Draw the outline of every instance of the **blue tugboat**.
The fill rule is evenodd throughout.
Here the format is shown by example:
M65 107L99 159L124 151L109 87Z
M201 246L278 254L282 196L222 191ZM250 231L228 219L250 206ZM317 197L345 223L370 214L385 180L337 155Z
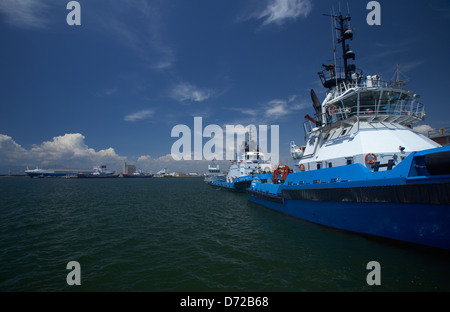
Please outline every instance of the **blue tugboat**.
M217 163L216 165L214 161L213 162L211 165L208 165L208 170L206 174L205 175L204 182L207 184L209 184L214 181L224 181L226 180L226 176L221 173L219 165Z
M253 181L247 192L249 200L282 213L325 226L357 233L450 250L450 146L444 147L413 130L413 125L425 119L424 105L418 101L419 95L405 89L402 81L382 82L378 75L363 76L350 61L355 59L355 55L346 42L353 39L353 32L349 26L350 16L330 15L340 36L336 42L342 46L343 67L339 68L335 64L323 65L323 71L318 74L327 92L326 98L320 103L313 89L311 95L315 116L305 115L306 145L300 147L291 142L291 154L295 163L295 171L279 176L281 181Z
M265 181L272 178L272 163L265 159L265 155L257 148L256 151L250 151L250 142L244 142L243 152L238 155L231 165L225 178L219 176L214 178L208 182L210 185L217 188L240 192L245 192L250 186L250 185L254 179Z

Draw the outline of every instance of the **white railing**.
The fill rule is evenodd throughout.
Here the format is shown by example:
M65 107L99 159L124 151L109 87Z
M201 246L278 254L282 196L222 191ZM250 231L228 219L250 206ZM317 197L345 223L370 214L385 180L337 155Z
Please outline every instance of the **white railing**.
M422 121L425 117L425 105L415 100L408 99L410 100L400 100L393 103L383 104L378 103L370 105L359 105L351 107L344 107L341 101L327 107L327 111L324 116L328 123L336 122L341 120L345 120L356 116L360 119L371 119L380 118L387 119L390 117L395 117L394 119L399 121L406 120L413 122L414 121Z

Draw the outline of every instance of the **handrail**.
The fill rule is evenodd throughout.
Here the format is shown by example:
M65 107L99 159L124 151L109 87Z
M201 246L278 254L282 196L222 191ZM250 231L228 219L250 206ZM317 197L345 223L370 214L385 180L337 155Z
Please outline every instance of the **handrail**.
M385 104L380 104L378 100L377 103L369 105L360 105L353 107L343 107L341 102L333 103L333 110L328 109L324 116L331 122L348 119L354 116L357 116L361 118L368 117L386 116L409 117L417 118L419 120L423 120L425 117L425 105L419 102L412 100L401 100L394 103Z
M325 107L326 112L318 115L319 120L323 121L327 124L332 124L337 122L344 121L355 118L359 121L366 120L394 120L399 123L405 122L409 123L423 121L425 118L425 105L413 99L409 99L407 100L400 100L396 102L387 104L380 104L379 102L369 105L359 105L352 107L344 107L342 102L335 102L331 105ZM311 121L308 120L304 122L305 133L311 132L317 125L312 125Z

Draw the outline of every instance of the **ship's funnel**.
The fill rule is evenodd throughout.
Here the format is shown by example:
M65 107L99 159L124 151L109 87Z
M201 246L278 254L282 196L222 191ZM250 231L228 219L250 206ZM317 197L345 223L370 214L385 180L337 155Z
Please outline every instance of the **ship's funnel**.
M321 111L321 105L316 94L315 93L313 89L311 89L311 97L316 114L319 114Z

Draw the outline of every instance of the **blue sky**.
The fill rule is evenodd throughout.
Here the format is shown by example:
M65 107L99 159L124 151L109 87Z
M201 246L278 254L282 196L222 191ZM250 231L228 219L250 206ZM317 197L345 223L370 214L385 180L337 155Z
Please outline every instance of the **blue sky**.
M0 172L22 169L26 166L59 166L88 168L102 163L119 170L124 160L154 172L164 167L174 170L191 171L205 171L207 162L175 162L170 158L171 146L178 139L170 137L172 128L180 123L193 128L194 117L203 117L203 125L280 125L280 158L287 161L290 140L302 145L304 135L302 127L304 114L313 112L309 92L312 87L322 100L325 93L317 75L322 65L333 59L330 19L322 15L339 8L339 1L319 0L147 0L111 0L79 1L81 8L81 26L69 26L66 22L68 0L0 0L0 110ZM365 75L380 74L383 80L391 80L397 64L409 79L408 88L421 95L421 100L426 106L426 119L421 128L450 127L448 105L450 30L450 3L446 0L418 1L394 0L381 2L381 26L369 26L366 22L368 0L341 1L342 11L346 14L348 1L355 34L351 46L356 54L356 63Z

